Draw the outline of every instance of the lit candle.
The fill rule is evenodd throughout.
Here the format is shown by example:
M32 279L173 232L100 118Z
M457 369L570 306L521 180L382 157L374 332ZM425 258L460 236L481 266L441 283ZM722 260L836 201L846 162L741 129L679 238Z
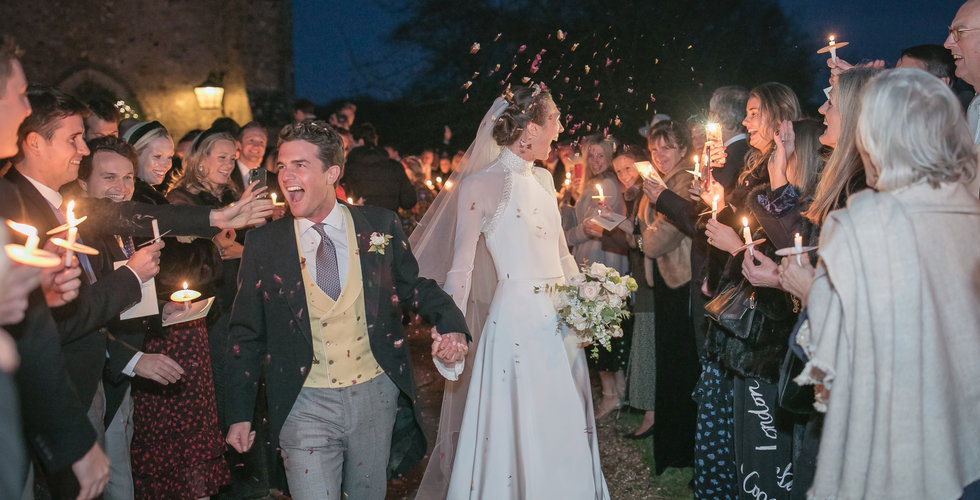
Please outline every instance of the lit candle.
M700 161L698 155L694 155L693 157L694 169L698 174L699 179L700 177Z
M605 201L605 197L601 184L596 183L595 186L598 195L593 197L594 199L598 199L600 203L604 203Z
M348 197L347 200L348 204L353 205L354 203L353 199L352 197Z
M189 310L192 301L200 297L201 296L200 292L188 289L188 283L183 281L183 289L172 293L170 299L175 302L183 303L185 310Z
M718 123L710 122L707 123L705 128L706 138L706 142L711 143L722 143L722 137L721 128Z
M451 189L453 184L451 180L447 180L444 187L445 187L446 190L450 190Z
M427 187L431 190L434 186L432 181L430 180L426 180L425 183Z
M274 206L278 207L285 206L285 201L281 202L277 202L278 198L277 193L270 193L270 197Z
M28 237L25 245L20 245L12 243L4 245L5 252L10 259L18 263L29 266L46 268L55 267L61 264L61 259L56 255L50 252L44 250L38 249L39 241L37 230L32 226L8 220L7 223L10 228Z
M702 156L702 160L701 165L703 169L702 172L708 170L709 166L709 158L706 152Z
M153 233L154 241L159 240L161 236L160 233L159 229L158 220L154 218L151 222L151 225Z
M742 217L743 227L743 237L748 248L750 256L754 257L751 232L748 223L747 217Z
M842 42L836 41L835 35L830 35L828 45L818 50L817 53L825 53L829 52L831 54L832 60L836 65L837 62L836 51L841 48L848 45L848 42Z
M73 209L74 209L75 202L73 200L68 202L66 213L66 219L69 226L68 231L68 235L66 251L64 263L66 267L70 266L72 258L74 254L74 246L76 242L78 230L77 228L78 222L75 217Z
M716 194L713 198L712 205L712 219L717 221L718 205L720 195Z
M441 176L437 176L436 181L436 182L439 186L440 190L442 188L443 184L443 180Z
M27 236L27 240L24 246L26 250L25 251L29 253L37 249L39 243L39 239L36 228L30 225L11 221L8 220L8 226L17 231Z
M801 260L801 255L803 251L802 242L802 238L800 233L796 233L794 237L794 253L796 254L796 258L798 265L802 265Z

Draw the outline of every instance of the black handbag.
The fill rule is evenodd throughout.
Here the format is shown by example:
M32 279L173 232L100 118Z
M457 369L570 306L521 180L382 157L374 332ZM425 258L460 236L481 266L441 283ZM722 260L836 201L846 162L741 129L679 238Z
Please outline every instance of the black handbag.
M814 389L811 385L800 386L794 380L802 371L806 364L792 350L788 350L781 366L777 389L779 406L787 411L797 414L805 415L813 413Z
M753 319L757 311L756 306L755 289L747 280L743 280L736 284L731 284L724 289L715 297L705 305L705 314L728 333L740 339L747 339L750 335Z

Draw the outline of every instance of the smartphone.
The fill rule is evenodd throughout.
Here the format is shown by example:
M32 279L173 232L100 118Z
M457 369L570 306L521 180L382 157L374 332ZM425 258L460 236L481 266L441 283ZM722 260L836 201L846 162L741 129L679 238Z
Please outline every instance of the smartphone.
M249 177L249 184L255 183L257 180L258 184L253 187L253 191L263 187L267 186L267 172L265 168L259 167L259 168L250 169L248 179ZM268 197L268 192L261 195L262 198Z

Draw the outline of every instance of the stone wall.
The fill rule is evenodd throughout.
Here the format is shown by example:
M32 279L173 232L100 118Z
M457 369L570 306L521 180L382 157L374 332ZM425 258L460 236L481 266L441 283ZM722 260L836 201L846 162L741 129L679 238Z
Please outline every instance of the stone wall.
M160 120L176 139L193 128L204 128L222 114L221 110L200 110L192 88L206 79L211 72L222 72L225 90L224 114L243 124L253 118L246 90L279 91L292 95L292 29L290 0L11 0L0 2L0 31L14 35L26 52L22 60L29 82L59 86L69 92L93 88L106 91L134 105L142 111L140 119Z

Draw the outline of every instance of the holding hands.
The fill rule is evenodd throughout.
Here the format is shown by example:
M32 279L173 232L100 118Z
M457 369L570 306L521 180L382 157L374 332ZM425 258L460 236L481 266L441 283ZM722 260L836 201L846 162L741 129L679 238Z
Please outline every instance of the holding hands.
M433 340L431 353L433 358L437 359L444 364L450 365L464 360L468 350L468 344L465 335L461 333L453 333L439 334L434 326L431 331L431 335Z

